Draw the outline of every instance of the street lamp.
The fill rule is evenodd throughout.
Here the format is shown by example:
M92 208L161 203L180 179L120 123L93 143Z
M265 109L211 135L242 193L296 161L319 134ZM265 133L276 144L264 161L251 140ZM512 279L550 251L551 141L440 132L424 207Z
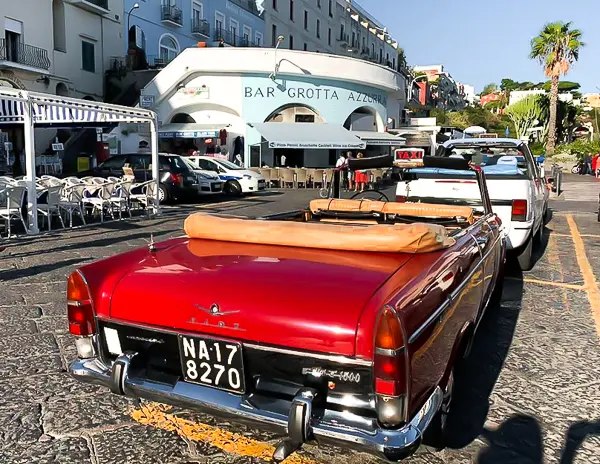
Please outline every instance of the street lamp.
M130 42L129 38L130 24L130 18L131 14L134 10L139 8L141 6L137 3L136 2L128 12L127 17L127 27L128 43Z
M277 56L277 51L282 42L286 39L283 35L279 35L277 38L277 42L275 47L274 56L274 70L269 76L270 79L274 81L276 77L278 71Z

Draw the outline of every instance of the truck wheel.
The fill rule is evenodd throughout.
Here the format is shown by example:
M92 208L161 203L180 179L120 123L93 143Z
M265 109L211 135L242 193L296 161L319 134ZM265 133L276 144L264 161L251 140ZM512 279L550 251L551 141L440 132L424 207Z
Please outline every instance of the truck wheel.
M451 411L452 400L454 385L454 367L449 375L443 396L442 403L438 411L425 431L423 438L423 444L428 447L436 451L440 451L444 449L448 441L449 433L448 421Z
M519 266L522 271L528 271L532 269L534 264L533 261L533 236L530 236L523 250L517 257L517 259Z

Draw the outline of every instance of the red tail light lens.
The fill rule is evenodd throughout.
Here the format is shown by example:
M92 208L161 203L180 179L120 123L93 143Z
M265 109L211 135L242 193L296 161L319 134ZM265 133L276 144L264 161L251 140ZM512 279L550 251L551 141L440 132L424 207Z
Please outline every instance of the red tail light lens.
M512 200L512 221L526 221L527 217L527 213L528 205L527 200Z
M67 290L67 304L69 327L70 333L77 336L88 336L94 334L96 330L91 296L88 287L80 273L76 271L69 276Z
M395 312L389 308L385 308L381 313L376 331L375 338L374 373L375 383L375 393L387 396L398 396L406 394L406 374L405 342L402 329L401 324Z
M405 196L396 196L396 202L402 203L406 203L407 201L407 197Z
M171 173L170 177L172 182L175 184L183 185L183 178L182 174L177 174Z

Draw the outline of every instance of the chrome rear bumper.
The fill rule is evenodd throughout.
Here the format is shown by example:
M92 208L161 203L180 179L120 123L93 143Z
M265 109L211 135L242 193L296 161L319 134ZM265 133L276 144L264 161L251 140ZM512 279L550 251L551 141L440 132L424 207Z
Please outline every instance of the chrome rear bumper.
M178 381L174 386L131 376L129 370L136 353L127 353L120 356L109 369L99 358L79 359L69 366L69 373L78 380L87 383L108 387L112 392L134 398L140 398L197 410L256 426L258 424L265 428L293 436L300 434L304 441L314 440L318 442L350 447L358 451L370 453L391 461L398 461L411 455L420 446L424 431L441 405L443 391L438 387L411 421L399 429L392 430L379 427L374 419L354 414L328 410L318 417L311 414L311 394L300 394L292 401L267 399L256 395L238 395L199 385ZM299 406L307 414L303 423L297 424L299 415L296 410Z

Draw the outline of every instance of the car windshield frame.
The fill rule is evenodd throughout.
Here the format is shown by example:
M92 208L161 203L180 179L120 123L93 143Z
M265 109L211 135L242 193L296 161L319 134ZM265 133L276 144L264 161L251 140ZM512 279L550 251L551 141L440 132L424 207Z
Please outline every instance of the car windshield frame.
M213 159L212 161L225 168L225 169L232 170L245 170L245 168L243 167L238 166L235 164L227 160L217 159Z
M537 176L536 168L534 165L532 156L526 144L519 144L507 142L490 142L486 141L485 143L470 142L460 143L450 143L439 146L435 156L448 157L455 155L465 155L464 151L472 151L472 157L481 155L482 161L472 163L483 169L486 177L496 177L516 179L531 179ZM510 156L524 159L524 162L518 162L515 164L498 165L496 161L503 156ZM485 162L487 157L492 157L493 163ZM506 150L506 154L497 153L501 150ZM484 150L494 151L494 153L484 153ZM497 169L496 166L506 167L506 169ZM510 151L517 151L522 154L510 153Z

